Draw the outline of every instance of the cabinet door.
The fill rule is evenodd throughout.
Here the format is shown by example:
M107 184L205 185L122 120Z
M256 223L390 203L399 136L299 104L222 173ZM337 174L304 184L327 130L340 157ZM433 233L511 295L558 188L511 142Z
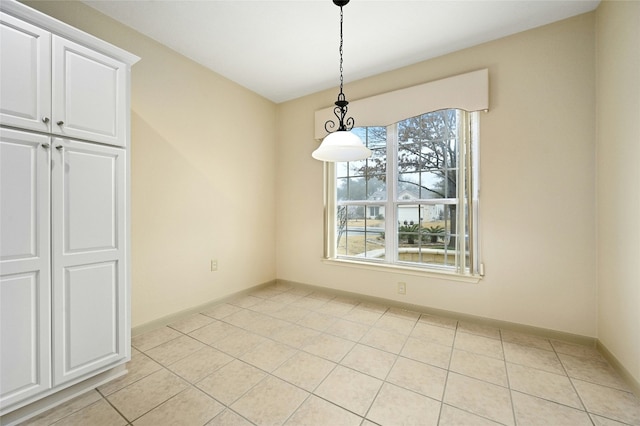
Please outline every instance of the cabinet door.
M114 145L126 146L128 103L126 99L127 81L127 68L125 64L75 43L54 35L52 39L53 53L52 130L54 134Z
M54 138L52 177L53 323L54 365L54 386L119 362L128 356L127 338L128 334L126 327L128 315L125 268L126 247L125 242L125 220L126 154L125 149Z
M0 128L0 272L0 407L2 408L47 389L51 386L50 349L50 237L50 221L49 210L50 178L49 162L50 156L49 137Z
M51 56L50 33L6 14L0 12L0 50L2 56L0 62L0 124L45 132L49 130L51 113Z

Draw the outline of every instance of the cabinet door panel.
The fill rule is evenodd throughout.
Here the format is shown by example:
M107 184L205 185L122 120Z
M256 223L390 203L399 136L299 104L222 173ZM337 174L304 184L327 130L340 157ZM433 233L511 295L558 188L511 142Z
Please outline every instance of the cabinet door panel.
M49 149L42 146L49 144L49 138L42 135L35 135L23 132L6 129L2 129L0 135L0 194L2 205L2 215L0 215L0 232L2 236L2 244L0 248L0 261L5 261L33 259L41 256L40 251L44 248L39 240L42 235L43 231L48 233L48 225L43 221L48 220L49 169L48 164ZM43 218L39 217L41 213L45 215ZM42 225L47 228L41 230Z
M64 181L64 203L67 213L65 217L65 253L78 253L93 250L116 249L117 235L117 221L118 207L116 195L118 190L117 185L121 179L116 175L118 158L120 153L96 153L89 150L79 149L67 149L64 154L65 164L74 165L69 170Z
M58 385L104 367L108 367L127 356L126 339L126 295L124 262L125 256L124 232L125 228L125 149L54 138L55 149L52 161L52 200L53 294L54 384Z
M0 12L0 49L2 56L0 63L0 124L45 132L49 130L51 113L51 58L50 33L6 14Z
M5 275L0 278L0 342L2 350L0 368L0 372L2 379L0 401L2 407L45 390L51 386L50 377L50 344L48 328L49 322L49 293L48 282L43 282L37 271L23 274Z
M63 304L60 310L63 314L61 323L64 345L62 356L65 365L57 364L56 377L60 378L104 362L111 362L118 357L118 295L119 291L118 280L118 266L116 261L70 267L65 268L61 299Z
M0 339L1 357L0 368L1 382L0 405L4 407L45 390L51 386L50 371L49 308L43 302L49 302L48 282L43 282L37 271L23 274L3 275L0 279Z
M53 120L52 131L56 134L115 145L126 146L126 105L124 101L126 93L126 64L54 35L52 40L53 50Z
M0 129L0 203L2 210L0 217L0 350L0 407L5 407L51 387L50 346L50 233L49 198L50 182L49 157L49 137L6 129Z

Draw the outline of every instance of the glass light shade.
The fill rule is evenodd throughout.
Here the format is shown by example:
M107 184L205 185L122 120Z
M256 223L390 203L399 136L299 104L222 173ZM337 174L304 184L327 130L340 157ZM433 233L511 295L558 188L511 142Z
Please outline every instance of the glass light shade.
M361 139L355 134L350 131L338 130L326 136L320 146L312 153L312 157L318 160L328 162L343 162L361 160L370 157L372 153L369 149L365 147Z

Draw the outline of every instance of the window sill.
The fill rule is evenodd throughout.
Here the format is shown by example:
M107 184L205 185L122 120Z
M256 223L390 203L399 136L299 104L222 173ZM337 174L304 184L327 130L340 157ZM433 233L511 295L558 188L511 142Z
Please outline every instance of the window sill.
M349 259L322 258L322 262L330 265L351 267L359 269L390 273L399 273L409 275L424 277L475 284L480 282L483 276L477 275L464 275L446 271L441 271L427 270L405 266L357 261Z

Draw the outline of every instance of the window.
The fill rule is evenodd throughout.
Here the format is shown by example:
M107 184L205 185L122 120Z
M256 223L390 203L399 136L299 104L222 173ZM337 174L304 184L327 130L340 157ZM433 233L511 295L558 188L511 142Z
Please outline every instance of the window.
M481 69L353 101L349 105L349 112L361 127L354 129L374 153L368 160L346 163L327 163L325 167L325 218L326 222L325 259L391 268L403 268L408 273L436 272L475 280L482 274L478 246L478 132L480 111L489 111L489 69ZM327 135L323 124L334 116L334 105L315 111L315 137L318 141Z
M374 153L368 160L328 165L328 258L358 261L464 275L478 275L478 261L477 216L478 212L477 177L478 112L469 112L459 109L444 109L408 118L388 126L372 126L353 129Z

